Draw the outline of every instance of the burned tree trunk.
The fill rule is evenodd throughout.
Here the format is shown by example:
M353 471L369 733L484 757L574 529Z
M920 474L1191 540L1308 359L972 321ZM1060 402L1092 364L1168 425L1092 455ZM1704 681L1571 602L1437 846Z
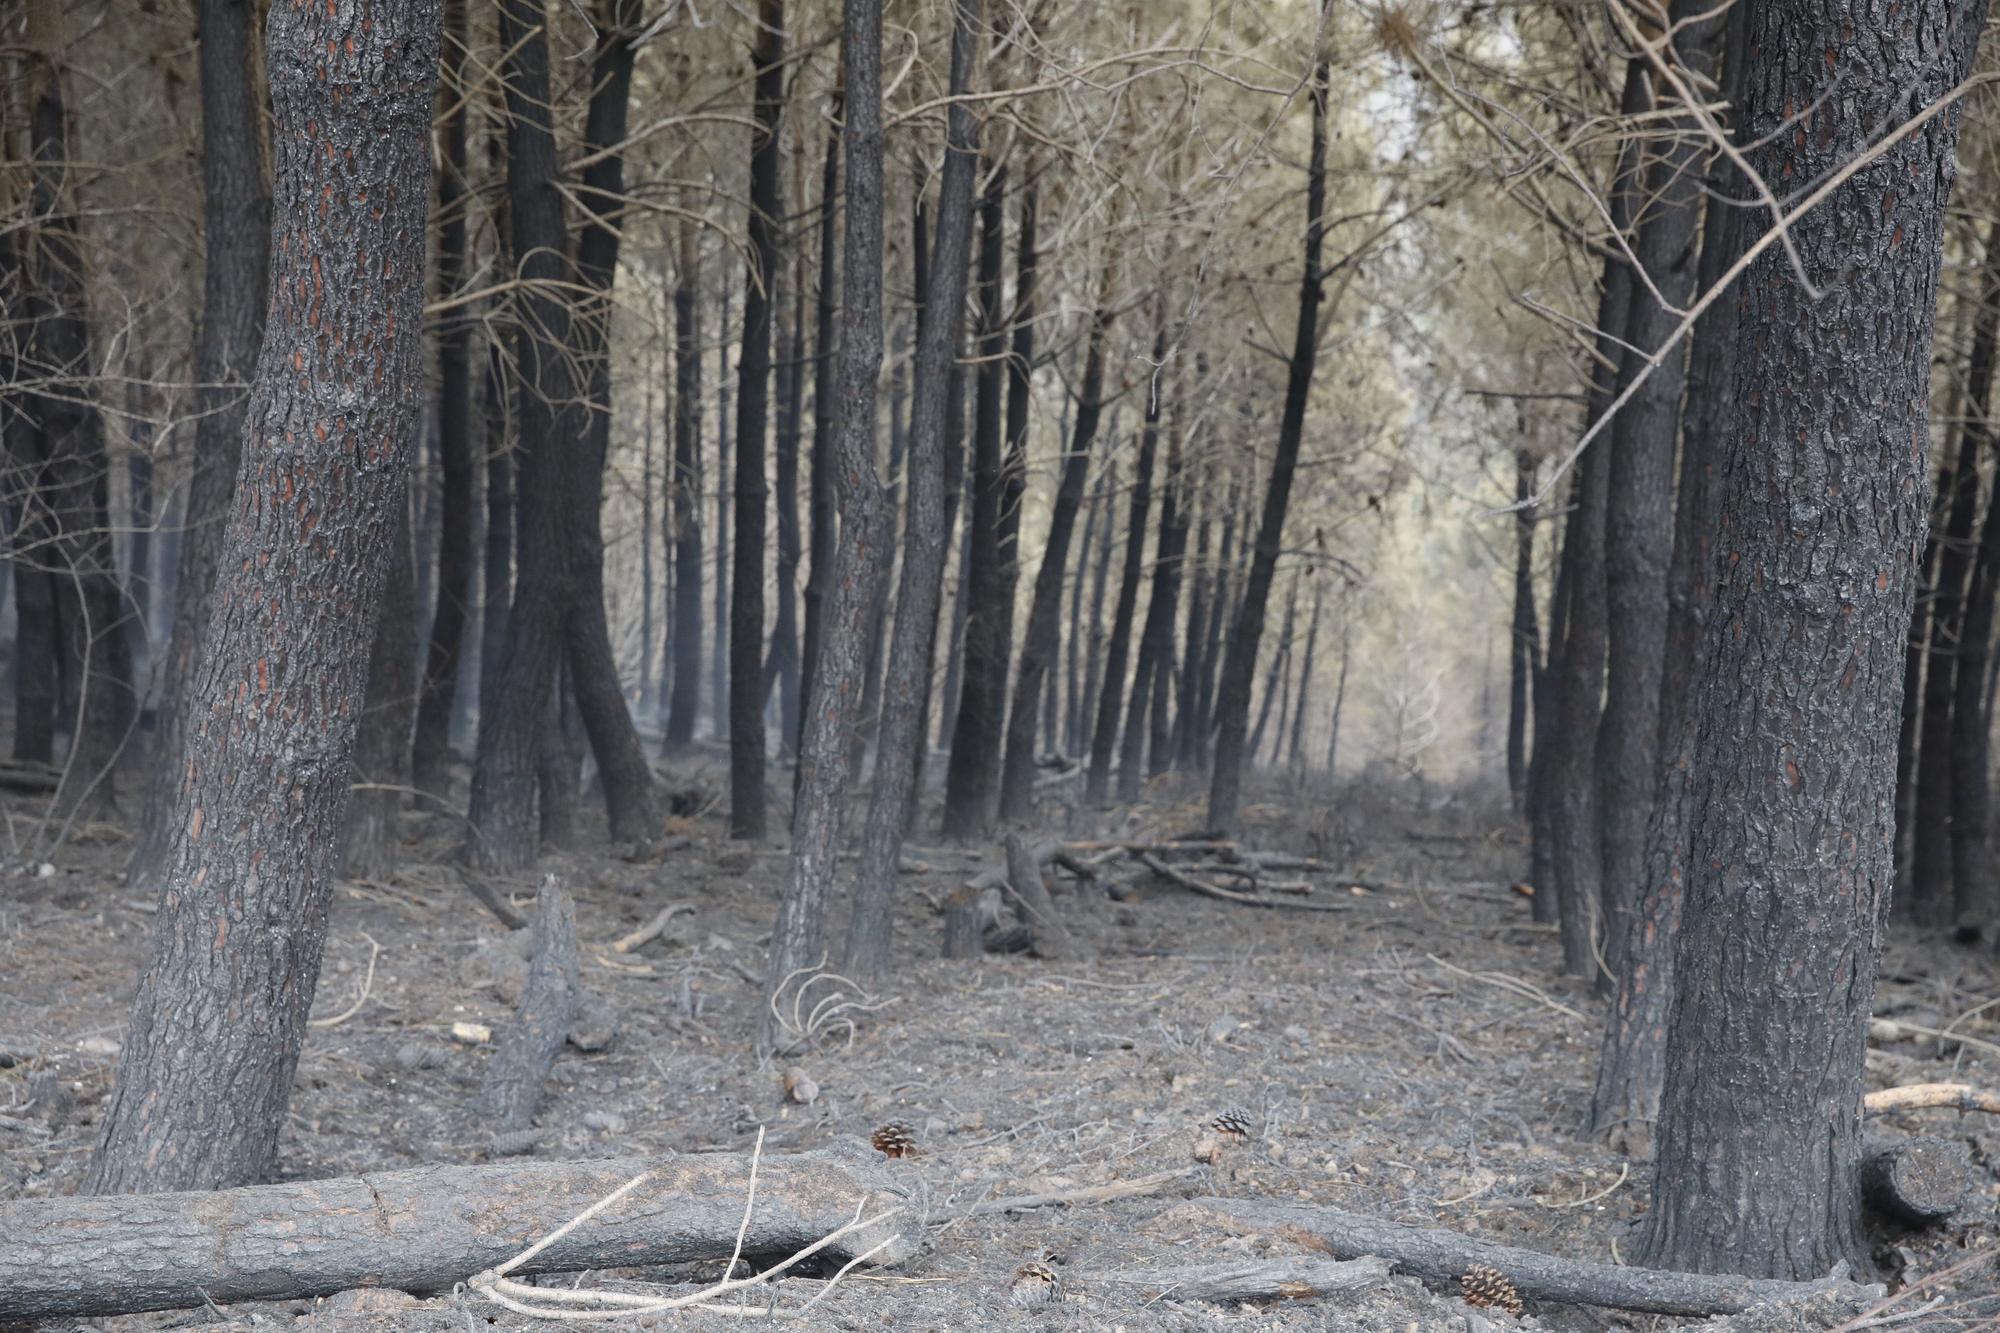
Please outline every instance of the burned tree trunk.
M967 548L970 558L961 575L967 600L963 678L947 771L943 817L943 834L952 839L969 839L985 831L995 790L1009 665L1000 620L1012 618L1011 586L1003 585L1001 530L1007 480L1001 435L1007 329L1001 309L1006 168L994 166L981 202L977 289L981 320Z
M1892 789L1904 644L1925 520L1925 462L1929 353L1958 118L1949 111L1883 153L1790 225L1789 238L1818 294L1806 290L1782 246L1768 247L1741 279L1737 419L1724 469L1717 600L1693 697L1697 720L1686 896L1644 1262L1680 1270L1790 1277L1822 1275L1838 1261L1867 1262L1859 1227L1860 1107L1865 1036L1891 879ZM1968 72L1980 17L1928 0L1887 18L1852 2L1757 5L1749 12L1741 116L1750 167L1767 178L1819 180L1874 144L1878 126L1934 101ZM1843 111L1800 141L1785 130L1831 79L1820 53L1865 22L1875 40L1839 46ZM1940 60L1939 40L1949 33L1958 51Z
M1989 497L1967 591L1953 689L1953 725L1949 746L1953 878L1952 919L1963 935L1983 930L1993 917L1996 868L1988 840L1991 830L1990 777L1990 712L1987 693L1987 675L2000 588L2000 507ZM1989 414L1996 349L2000 333L2000 223L1992 225L1986 238L1984 276L1969 355L1963 432L1967 440L1966 454L1991 451L1994 434Z
M1162 395L1157 382L1148 382L1139 449L1136 456L1120 581L1098 697L1085 791L1087 802L1101 805L1107 798L1113 756L1126 697L1126 677L1138 594L1144 568L1144 546L1150 513L1152 477L1157 450ZM1164 298L1159 298L1151 361L1156 367L1165 361L1166 337Z
M719 337L716 355L717 403L717 475L714 557L713 629L710 640L710 665L713 735L725 739L730 735L730 630L731 620L730 571L734 556L730 536L734 497L732 459L734 444L730 421L729 339L730 315L729 287L724 281L718 327L724 333Z
M1180 579L1187 535L1182 445L1177 425L1169 430L1168 453L1151 590L1140 638L1130 709L1126 718L1121 748L1118 793L1120 801L1138 801L1145 774L1144 756L1150 739L1154 772L1167 767L1163 753L1171 745L1167 703L1173 678L1173 631L1178 609Z
M1073 754L1079 747L1082 735L1085 700L1086 675L1083 660L1083 610L1090 563L1089 558L1097 537L1098 528L1108 504L1107 493L1110 468L1099 472L1088 501L1074 574L1069 580L1071 585L1067 646L1065 727L1060 748Z
M242 501L230 510L214 592L214 613L194 692L216 704L191 717L155 939L86 1186L91 1193L211 1188L262 1178L272 1166L317 977L364 676L422 389L422 321L429 184L428 137L439 65L441 5L435 0L388 8L273 7L267 45L276 164L271 301L243 443Z
M1528 730L1532 684L1539 660L1539 634L1534 582L1534 529L1538 518L1528 500L1533 491L1536 462L1525 449L1516 452L1514 601L1510 643L1509 716L1506 757L1509 794L1519 808L1527 799L1528 763Z
M845 968L857 976L880 976L889 962L890 912L908 805L914 795L916 748L921 742L938 608L945 533L944 454L949 442L946 403L967 265L979 128L967 105L955 101L948 114L947 146L938 207L937 244L932 259L927 302L919 320L907 473L909 490L908 523L873 784L845 950ZM956 0L949 87L956 98L969 87L980 15L980 0Z
M834 435L836 411L835 396L836 248L840 132L830 129L822 168L819 273L815 313L812 468L810 486L810 568L804 598L804 634L799 695L801 716L809 718L817 661L832 584L838 525L836 502ZM836 125L843 119L842 93L837 88L832 111ZM796 741L803 748L805 722Z
M438 335L438 438L441 488L437 588L411 753L411 782L417 789L440 799L450 795L450 731L456 700L463 639L468 618L472 568L474 460L472 446L471 322L462 311L447 314ZM462 76L468 33L465 0L448 0L446 22L449 35L444 44L444 95L446 106L438 180L438 285L440 297L454 297L464 282L468 255L467 120L470 91Z
M1229 641L1217 705L1217 728L1207 821L1210 829L1234 830L1240 821L1240 794L1248 729L1251 681L1263 635L1265 615L1278 558L1318 350L1317 329L1323 282L1322 261L1326 188L1328 61L1322 52L1311 78L1312 127L1309 154L1303 272L1283 416L1248 575Z
M1045 676L1053 669L1059 647L1061 597L1069 546L1081 502L1102 407L1105 334L1111 319L1105 305L1110 290L1107 272L1106 289L1092 318L1073 434L1059 484L1033 593L1007 723L1000 807L1002 819L1019 820L1031 814L1035 765L1035 705Z
M772 287L777 275L781 150L779 131L784 89L784 0L760 0L754 49L756 127L750 162L748 245L735 443L734 547L729 627L730 831L734 838L760 840L766 835L766 734L763 720L764 538L768 492L765 474L765 445L772 350Z
M766 997L775 999L785 980L824 957L826 903L834 887L845 812L850 740L860 702L876 610L893 552L895 513L876 470L875 436L877 385L883 352L882 303L885 187L881 92L881 0L844 0L842 45L846 116L841 132L849 168L837 361L833 384L837 397L820 397L817 410L828 415L830 448L824 459L842 518L826 584L831 594L813 674L813 702L801 743L790 863L767 970Z
M683 219L678 228L678 258L672 297L675 344L674 438L670 501L675 569L671 690L665 733L666 747L677 750L691 744L700 707L702 656L702 526L700 514L700 406L702 383L700 360L699 269L696 223Z
M188 479L169 645L160 667L153 747L154 766L179 764L189 720L191 681L208 621L209 603L230 498L236 484L249 379L257 361L262 333L271 230L260 100L252 81L252 44L258 10L252 0L201 0L198 13L201 95L204 268L201 311L195 351L196 388L193 465ZM143 880L154 881L163 867L176 784L162 779L149 787L129 868ZM21 661L30 662L23 642Z
M418 608L406 488L394 501L396 514L388 535L390 555L368 662L365 691L354 745L353 784L343 836L342 875L350 879L386 879L395 872L397 817L410 776L412 716L417 684L413 652Z
M515 539L514 464L509 428L511 417L503 365L503 350L497 340L489 344L483 381L485 526L481 628L480 734L501 706L500 689L505 677L505 658L512 601Z

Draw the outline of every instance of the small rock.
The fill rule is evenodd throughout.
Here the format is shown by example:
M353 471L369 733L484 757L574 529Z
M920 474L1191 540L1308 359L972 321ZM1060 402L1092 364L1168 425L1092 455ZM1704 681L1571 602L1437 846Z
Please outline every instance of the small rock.
M1206 1034L1210 1042L1218 1044L1226 1042L1229 1036L1241 1025L1239 1021L1227 1016L1221 1016L1212 1021L1208 1026Z
M511 1005L519 1003L530 963L509 944L490 940L476 946L461 959L458 970L458 984L469 990L489 989L503 1003ZM514 934L527 935L526 930Z
M1305 1044L1310 1041L1310 1033L1305 1027L1295 1024L1286 1026L1283 1030L1283 1035L1288 1039L1296 1043Z
M102 1036L93 1036L85 1038L79 1042L77 1048L80 1054L93 1058L108 1059L117 1057L121 1050L121 1044L116 1040Z
M487 1025L461 1021L452 1023L450 1033L453 1039L464 1044L477 1045L489 1043L492 1039L492 1031Z
M447 1061L445 1052L433 1045L412 1040L400 1046L394 1054L394 1063L403 1071L414 1071L442 1066Z
M627 1121L622 1116L614 1112L596 1111L584 1112L580 1119L581 1123L587 1128L596 1132L615 1135L624 1133Z
M51 879L57 874L57 869L52 863L42 862L35 867L35 878L40 879Z
M361 1287L344 1290L327 1299L324 1307L327 1311L337 1313L383 1313L415 1309L422 1303L406 1292L389 1288Z
M801 1067L793 1067L786 1070L781 1078L786 1098L793 1102L802 1105L811 1105L819 1096L819 1086Z

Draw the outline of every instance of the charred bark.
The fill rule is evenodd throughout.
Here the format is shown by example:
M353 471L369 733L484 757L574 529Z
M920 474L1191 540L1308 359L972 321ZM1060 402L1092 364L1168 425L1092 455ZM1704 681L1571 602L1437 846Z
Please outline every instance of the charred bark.
M699 268L696 223L684 219L678 227L678 256L672 300L675 339L674 442L669 494L675 569L671 689L664 740L670 751L692 743L701 697L702 645L702 525L700 513L700 408L702 381L700 357Z

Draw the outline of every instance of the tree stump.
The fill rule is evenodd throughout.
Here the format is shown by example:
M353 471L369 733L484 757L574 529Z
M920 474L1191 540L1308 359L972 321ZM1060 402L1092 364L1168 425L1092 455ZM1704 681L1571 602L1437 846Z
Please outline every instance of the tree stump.
M1019 834L1009 834L1005 840L1009 884L1023 909L1023 916L1033 938L1033 952L1045 959L1059 961L1077 957L1077 947L1066 925L1057 913L1042 876L1040 866L1033 850Z
M553 874L546 877L538 895L532 958L512 1027L504 1034L485 1074L472 1109L488 1119L497 1139L531 1130L545 1080L570 1031L578 999L578 950L575 933L574 905Z
M1971 1188L1970 1165L1964 1145L1935 1135L1871 1144L1861 1166L1863 1198L1877 1213L1912 1226L1931 1226L1950 1217L1961 1209Z
M969 887L962 887L952 893L945 903L942 957L949 959L979 958L983 951L981 910L979 904L980 893Z

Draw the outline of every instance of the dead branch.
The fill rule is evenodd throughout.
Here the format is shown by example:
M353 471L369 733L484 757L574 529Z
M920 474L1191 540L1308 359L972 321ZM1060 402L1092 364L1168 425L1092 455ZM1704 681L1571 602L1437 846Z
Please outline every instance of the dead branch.
M1200 1167L1188 1167L1104 1185L984 1200L934 1214L932 1221L945 1222L967 1217L1025 1211L1049 1206L1104 1202L1159 1193L1173 1184L1198 1174Z
M751 1162L749 1154L698 1154L663 1158L437 1167L210 1192L48 1199L0 1204L0 1321L84 1317L242 1301L310 1298L368 1284L413 1292L441 1291L502 1264L641 1174L649 1177L644 1186L510 1270L518 1274L687 1263L728 1254L744 1225L744 1193ZM742 1235L741 1254L758 1260L792 1254L851 1223L857 1200L868 1199L871 1213L901 1202L901 1191L879 1157L857 1144L810 1153L764 1157L759 1168L756 1209ZM913 1252L913 1222L902 1220L845 1234L830 1248L845 1260L891 1239L873 1262L896 1264Z
M1069 930L1058 914L1048 893L1037 858L1024 839L1017 834L1008 834L1005 845L1009 885L1023 908L1023 918L1033 935L1033 951L1041 958L1058 961L1077 957L1077 948Z
M530 1129L542 1097L543 1085L570 1029L579 997L578 958L573 904L553 874L548 876L541 887L535 921L533 953L514 1020L488 1065L473 1110L489 1120L496 1136L513 1136Z
M620 954L631 953L662 934L667 926L676 915L694 912L693 906L685 904L669 904L661 909L646 923L614 942L612 946L613 951Z
M1308 1257L1285 1257L1149 1270L1133 1269L1091 1274L1090 1285L1121 1288L1150 1299L1195 1300L1219 1303L1282 1299L1291 1300L1310 1299L1367 1289L1388 1279L1390 1263L1373 1256L1344 1262Z
M1196 893L1223 901L1254 907L1324 912L1343 912L1349 910L1349 904L1312 902L1293 898L1275 898L1229 890L1195 878L1147 853L1136 853L1137 859L1154 873Z
M1235 1232L1269 1232L1330 1255L1381 1256L1401 1271L1455 1288L1472 1265L1484 1264L1502 1273L1525 1298L1663 1314L1694 1316L1741 1312L1756 1304L1800 1299L1829 1292L1852 1296L1856 1303L1880 1297L1884 1288L1850 1283L1844 1273L1808 1283L1660 1271L1560 1257L1460 1235L1324 1208L1256 1200L1204 1198L1192 1206Z
M2000 1094L1959 1083L1928 1083L1881 1090L1864 1095L1863 1113L1872 1116L1897 1111L1928 1109L1946 1109L2000 1114Z

